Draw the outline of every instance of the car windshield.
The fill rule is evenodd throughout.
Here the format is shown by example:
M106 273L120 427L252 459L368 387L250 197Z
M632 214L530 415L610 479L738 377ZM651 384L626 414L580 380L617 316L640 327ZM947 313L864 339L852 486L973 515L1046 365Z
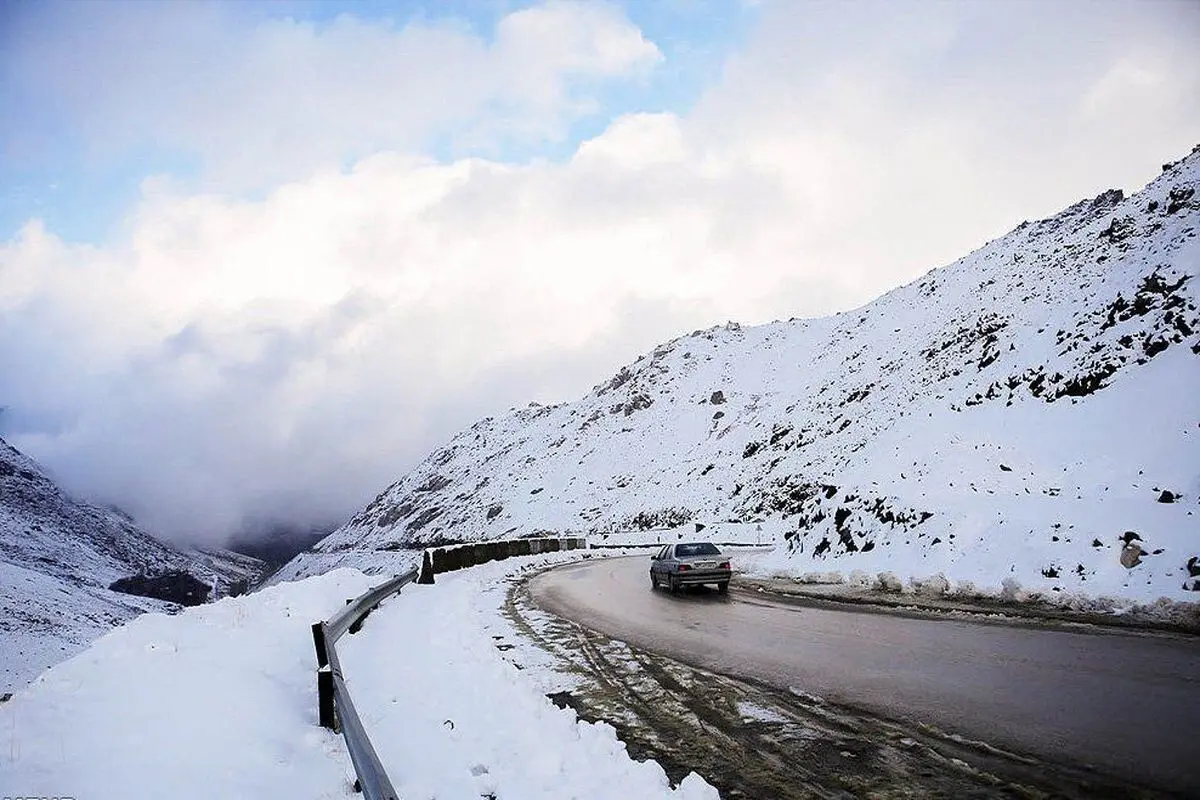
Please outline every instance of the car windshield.
M676 546L675 551L676 557L684 557L710 555L719 555L720 552L713 544L705 542L706 543L697 543L681 544Z

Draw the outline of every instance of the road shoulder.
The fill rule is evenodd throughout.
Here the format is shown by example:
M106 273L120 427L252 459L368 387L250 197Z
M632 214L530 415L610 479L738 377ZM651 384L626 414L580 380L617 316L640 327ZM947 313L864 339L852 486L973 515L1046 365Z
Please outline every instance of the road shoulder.
M852 606L856 610L925 618L949 618L985 623L1071 629L1088 628L1092 633L1115 632L1200 638L1200 604L1173 603L1168 606L1133 609L1119 614L1078 610L1042 601L1009 602L998 598L924 595L917 592L889 592L840 584L818 584L801 582L790 578L737 574L730 588L747 596L756 594L768 599L789 604L825 607Z

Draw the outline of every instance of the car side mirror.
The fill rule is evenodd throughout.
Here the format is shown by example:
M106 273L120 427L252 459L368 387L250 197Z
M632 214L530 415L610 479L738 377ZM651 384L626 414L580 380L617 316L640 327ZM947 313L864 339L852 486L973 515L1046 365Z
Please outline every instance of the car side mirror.
M657 554L654 554L650 555L650 560L655 561L659 560Z

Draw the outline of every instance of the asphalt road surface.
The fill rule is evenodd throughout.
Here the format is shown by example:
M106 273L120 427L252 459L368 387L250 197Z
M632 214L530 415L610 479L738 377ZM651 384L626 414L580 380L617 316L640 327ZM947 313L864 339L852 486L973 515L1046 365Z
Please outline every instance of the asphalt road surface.
M900 616L851 608L810 607L772 600L767 594L735 591L723 596L707 588L675 595L649 587L649 556L588 560L537 575L530 587L535 601L547 610L621 640L714 671L761 680L780 688L802 691L887 716L934 725L943 731L1054 762L1085 766L1153 788L1200 797L1200 641L1194 638L1104 631L1098 632Z

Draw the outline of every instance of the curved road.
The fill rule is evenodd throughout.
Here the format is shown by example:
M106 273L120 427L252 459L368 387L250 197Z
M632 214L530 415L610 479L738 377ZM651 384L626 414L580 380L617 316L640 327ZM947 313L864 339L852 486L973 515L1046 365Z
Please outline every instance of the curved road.
M773 601L763 594L735 591L723 596L706 589L676 595L649 589L648 556L588 560L548 571L533 579L530 589L536 602L547 610L631 644L719 672L756 679L890 716L932 724L945 731L1057 762L1094 767L1101 772L1163 790L1200 797L1200 639L1112 632L1099 633L941 619L904 617L852 608L834 609Z

